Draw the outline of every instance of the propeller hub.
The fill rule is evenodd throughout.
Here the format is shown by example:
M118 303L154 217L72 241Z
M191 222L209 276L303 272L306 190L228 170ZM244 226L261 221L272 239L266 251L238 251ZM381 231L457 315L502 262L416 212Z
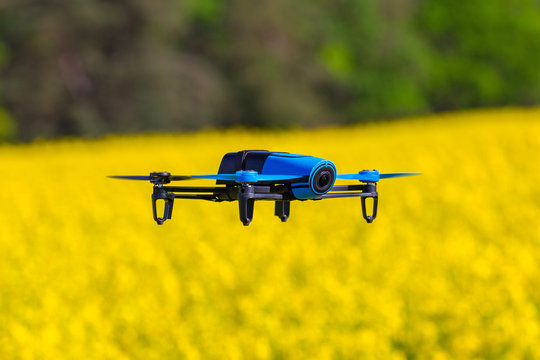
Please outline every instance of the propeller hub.
M362 182L378 182L380 179L380 175L379 171L375 170L363 170L358 173L360 176Z
M243 170L239 171L236 171L236 179L235 181L239 183L256 183L258 180L258 173L257 171L249 170Z
M153 184L167 184L171 182L171 174L168 172L154 172L150 173L150 182Z

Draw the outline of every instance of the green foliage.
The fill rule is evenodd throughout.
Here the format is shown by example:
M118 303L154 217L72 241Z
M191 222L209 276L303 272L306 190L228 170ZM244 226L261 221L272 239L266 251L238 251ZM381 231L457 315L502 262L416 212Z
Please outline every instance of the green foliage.
M0 62L2 77L0 85L0 107L6 108L18 123L18 139L67 135L97 135L109 132L166 131L237 125L276 127L358 122L367 119L386 118L436 111L483 106L540 104L540 10L537 1L472 0L457 6L454 1L392 0L297 0L233 0L226 2L215 0L158 0L150 2L121 0L113 2L102 0L73 1L47 0L41 2L12 0L0 7Z
M469 1L457 6L450 0L433 2L423 2L419 12L417 24L428 42L433 65L431 69L432 80L426 88L426 95L435 109L450 109L475 106L485 106L513 104L537 104L540 100L540 75L537 70L540 59L540 14L538 2L527 0L511 2L496 0L488 2L480 0Z
M0 106L0 141L10 140L14 139L15 133L15 124L13 120L9 114L5 109ZM7 50L4 44L0 41L0 69L7 60Z
M9 115L4 109L0 108L0 142L4 140L10 140L14 139L15 133L15 124L13 120Z

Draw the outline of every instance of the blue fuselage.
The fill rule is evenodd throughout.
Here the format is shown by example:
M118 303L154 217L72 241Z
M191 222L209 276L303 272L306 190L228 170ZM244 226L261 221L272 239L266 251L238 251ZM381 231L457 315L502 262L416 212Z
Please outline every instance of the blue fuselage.
M218 173L221 174L229 174L244 170L252 170L265 175L296 175L300 178L282 182L291 185L291 193L296 199L305 200L315 198L328 192L332 187L336 178L336 167L331 161L324 159L311 156L278 152L274 152L258 150L246 150L233 153L227 153L222 159Z

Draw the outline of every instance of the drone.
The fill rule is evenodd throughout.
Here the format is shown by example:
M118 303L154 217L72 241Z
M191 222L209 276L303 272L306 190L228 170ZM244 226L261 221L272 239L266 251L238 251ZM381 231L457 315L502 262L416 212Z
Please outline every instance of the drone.
M168 172L151 172L149 176L110 176L111 178L149 181L153 184L152 203L154 221L159 225L172 218L174 199L196 199L217 202L230 201L238 201L240 218L243 225L248 226L253 219L254 205L256 200L275 201L275 214L282 222L286 222L290 215L290 201L319 200L333 198L360 197L363 217L369 224L376 218L378 203L377 182L382 179L416 175L420 173L381 173L376 170L364 170L351 174L338 174L335 165L329 160L312 156L262 150L244 150L225 154L222 159L217 174L207 175L172 175ZM180 186L168 186L173 181L182 181L192 179L216 180L216 186L206 187ZM334 185L336 180L357 180L361 184L347 185ZM368 214L366 203L367 198L373 199L372 206ZM158 201L164 201L163 214L158 209Z

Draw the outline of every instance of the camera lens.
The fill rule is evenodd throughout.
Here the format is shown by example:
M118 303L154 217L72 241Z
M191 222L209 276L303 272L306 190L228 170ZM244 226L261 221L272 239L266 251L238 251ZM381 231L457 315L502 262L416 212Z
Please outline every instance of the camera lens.
M317 170L313 177L312 182L313 189L316 193L320 194L324 194L329 190L333 183L335 178L335 173L332 167L327 166L323 166Z
M330 181L330 174L327 172L322 172L318 180L318 187L323 188L328 185L328 184Z

